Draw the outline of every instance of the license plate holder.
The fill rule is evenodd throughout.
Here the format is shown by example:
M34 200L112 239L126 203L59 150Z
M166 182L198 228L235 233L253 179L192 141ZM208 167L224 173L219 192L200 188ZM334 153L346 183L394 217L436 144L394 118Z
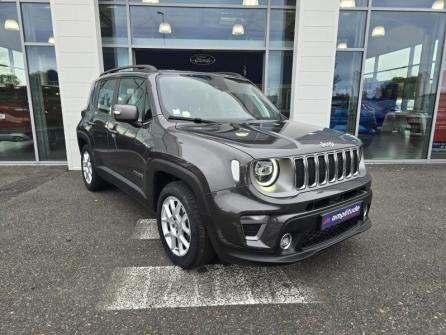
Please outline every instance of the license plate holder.
M363 207L363 201L359 202L356 202L352 204L342 207L327 213L321 215L321 230L325 230L344 222L361 215Z

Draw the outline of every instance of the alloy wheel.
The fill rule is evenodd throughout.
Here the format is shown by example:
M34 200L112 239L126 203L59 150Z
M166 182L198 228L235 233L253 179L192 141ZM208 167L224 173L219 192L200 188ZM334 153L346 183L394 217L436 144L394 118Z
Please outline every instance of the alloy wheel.
M83 155L82 164L83 175L86 182L89 184L91 183L93 177L93 173L90 155L88 151L85 151Z
M185 208L179 199L173 196L168 196L163 202L161 210L161 225L164 238L169 248L174 255L178 256L182 256L186 255L190 247L191 237L191 232L189 218Z

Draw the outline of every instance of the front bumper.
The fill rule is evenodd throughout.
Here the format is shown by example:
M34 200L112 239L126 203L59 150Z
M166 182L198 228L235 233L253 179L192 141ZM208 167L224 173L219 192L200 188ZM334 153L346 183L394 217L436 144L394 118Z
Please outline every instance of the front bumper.
M327 231L320 231L321 215L357 202L363 202L363 210L370 207L372 199L371 182L369 175L351 181L317 190L305 192L292 199L265 199L254 197L251 189L247 188L227 190L211 194L215 212L211 219L211 239L217 253L222 260L232 262L292 263L314 255L324 249L355 235L365 231L371 227L371 220L362 215L335 226ZM254 229L254 233L248 236L245 227L242 223L248 217L255 217L259 219L258 230ZM280 249L280 238L286 233L290 233L293 238L293 242L289 248L285 250Z

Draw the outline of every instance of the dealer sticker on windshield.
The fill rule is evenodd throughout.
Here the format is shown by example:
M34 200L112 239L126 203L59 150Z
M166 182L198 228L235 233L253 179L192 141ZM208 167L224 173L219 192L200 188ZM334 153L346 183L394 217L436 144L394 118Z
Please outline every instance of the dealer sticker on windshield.
M348 206L322 215L322 219L321 230L324 230L332 227L338 224L359 216L362 212L363 202L358 202Z

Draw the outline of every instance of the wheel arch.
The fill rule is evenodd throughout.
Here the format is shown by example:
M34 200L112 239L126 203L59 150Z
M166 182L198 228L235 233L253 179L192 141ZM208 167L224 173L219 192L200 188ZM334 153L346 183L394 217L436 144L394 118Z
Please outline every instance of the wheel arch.
M91 149L91 142L89 136L83 132L79 131L77 131L77 138L79 149L81 152L84 145L89 145Z
M203 215L210 216L211 211L209 201L207 200L207 196L210 192L207 182L203 174L195 167L189 165L187 168L180 164L163 159L153 159L150 164L147 170L145 186L148 197L150 199L152 208L156 211L159 196L164 186L173 181L182 181L190 188L200 205L200 210Z

